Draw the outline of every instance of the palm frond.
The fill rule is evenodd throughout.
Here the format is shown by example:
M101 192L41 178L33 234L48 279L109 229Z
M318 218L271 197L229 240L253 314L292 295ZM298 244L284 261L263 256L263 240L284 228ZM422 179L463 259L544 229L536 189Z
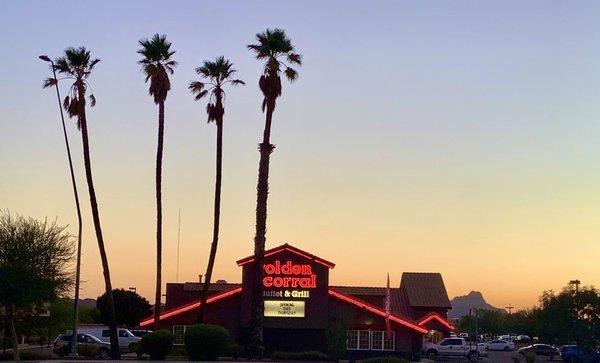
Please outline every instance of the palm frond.
M204 97L208 92L209 91L205 90L200 92L195 96L195 100L198 101Z
M236 86L239 85L243 85L247 84L243 81L239 79L236 79L231 81L232 85Z
M289 81L293 82L294 81L298 78L298 74L297 71L292 68L289 67L288 66L284 72Z
M90 107L94 107L96 104L96 99L94 95L92 94L89 95L90 103Z
M63 107L65 110L69 108L70 101L70 97L68 96L66 96L63 102Z
M52 77L48 77L50 78L46 78L43 82L43 87L44 89L47 88L57 85L58 81L54 78Z

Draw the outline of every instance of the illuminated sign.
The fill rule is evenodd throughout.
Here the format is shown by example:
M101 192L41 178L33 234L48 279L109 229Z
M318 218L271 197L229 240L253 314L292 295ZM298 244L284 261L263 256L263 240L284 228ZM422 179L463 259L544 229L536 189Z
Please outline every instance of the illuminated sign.
M263 286L269 288L273 287L280 288L302 288L307 289L316 288L316 275L313 274L311 265L305 264L293 264L291 260L284 263L278 260L271 264L265 264L263 268L266 275L263 279Z
M263 297L273 297L278 298L276 297L297 298L310 298L310 291L306 290L294 290L290 291L290 290L279 291L275 290L270 290L272 291L263 291Z
M303 318L305 315L305 301L280 301L268 300L264 302L264 317L278 317Z

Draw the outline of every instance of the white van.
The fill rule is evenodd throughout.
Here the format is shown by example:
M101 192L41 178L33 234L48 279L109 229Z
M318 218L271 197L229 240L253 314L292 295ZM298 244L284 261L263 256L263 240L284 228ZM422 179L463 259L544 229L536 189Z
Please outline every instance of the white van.
M89 334L99 339L104 342L110 343L110 337L109 330L108 326L100 325L81 325L78 329L78 333L85 334ZM126 328L118 328L118 337L119 347L121 350L132 351L135 349L135 345L142 339L137 337Z

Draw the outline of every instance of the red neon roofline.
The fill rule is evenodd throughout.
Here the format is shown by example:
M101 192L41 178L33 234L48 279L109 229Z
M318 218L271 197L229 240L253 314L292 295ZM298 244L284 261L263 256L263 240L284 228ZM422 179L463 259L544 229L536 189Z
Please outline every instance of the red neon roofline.
M281 246L265 251L264 257L270 256L284 251L288 251L296 254L300 256L316 262L329 268L334 268L335 264L326 260L320 258L314 255L307 253L292 246L286 244ZM244 265L254 261L254 256L249 256L236 262L238 266Z
M158 321L162 321L167 319L198 308L201 304L199 300L195 302L191 303L172 309L161 314ZM213 295L207 298L207 304L209 304L231 296L241 293L242 289L241 287L237 287L237 288ZM140 322L140 327L146 327L155 324L154 317L150 317Z
M429 314L420 321L418 323L419 326L423 326L432 320L437 320L437 321L451 330L455 330L455 326L446 319L437 313L434 312Z
M385 317L387 312L370 304L366 302L348 295L339 292L329 288L329 295L350 303L380 316ZM418 332L424 334L428 332L428 330L420 326L394 315L390 315L389 319L392 321L417 331Z

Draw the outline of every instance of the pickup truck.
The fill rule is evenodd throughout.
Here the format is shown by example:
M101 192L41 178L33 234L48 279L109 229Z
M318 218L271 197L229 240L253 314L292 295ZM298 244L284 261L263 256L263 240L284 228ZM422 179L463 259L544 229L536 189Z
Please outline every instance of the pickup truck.
M423 347L426 357L431 360L435 360L439 357L462 357L467 359L472 362L477 361L479 357L478 345L476 343L472 344L464 340L466 339L455 337L446 338L436 344L432 343L425 343L424 347Z

